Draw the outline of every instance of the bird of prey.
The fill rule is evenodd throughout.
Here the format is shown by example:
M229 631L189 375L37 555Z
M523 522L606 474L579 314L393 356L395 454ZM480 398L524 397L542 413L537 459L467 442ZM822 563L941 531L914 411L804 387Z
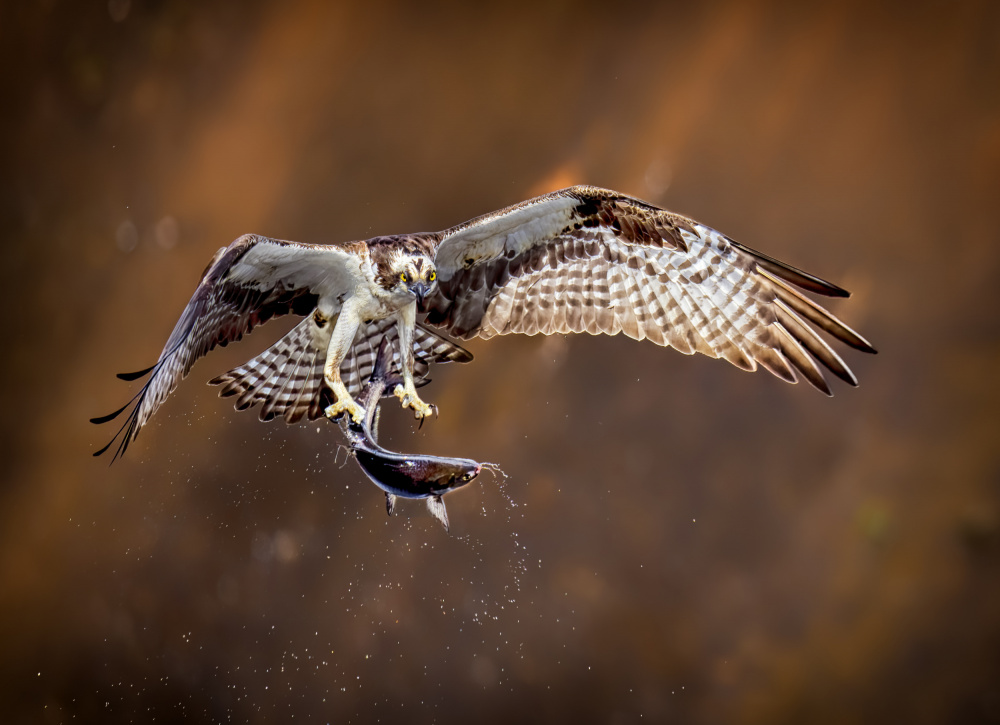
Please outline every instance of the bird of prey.
M488 338L505 334L622 333L688 354L701 353L753 372L759 365L792 384L801 377L828 395L832 394L819 365L853 386L857 378L817 330L863 352L876 352L869 342L799 290L834 297L848 297L846 290L745 246L700 223L612 190L576 185L534 198L439 232L377 237L342 245L312 245L246 234L215 254L153 367L118 377L129 380L150 376L133 400L114 413L92 420L105 423L133 406L118 434L98 455L120 439L114 458L118 458L197 360L218 345L226 345L272 317L292 313L305 318L285 336L254 359L212 380L241 410L259 404L262 421L281 416L288 422L347 414L359 422L364 412L353 398L372 371L378 342L388 336L395 351L392 369L403 376L395 396L421 420L435 410L416 394L432 362L469 362L473 356L450 339Z

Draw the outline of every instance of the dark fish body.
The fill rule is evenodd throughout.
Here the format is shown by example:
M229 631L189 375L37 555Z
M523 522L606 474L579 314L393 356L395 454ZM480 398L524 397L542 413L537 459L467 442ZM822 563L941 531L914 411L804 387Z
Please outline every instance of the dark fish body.
M356 424L346 415L340 424L347 436L356 460L369 479L385 492L388 513L392 514L396 498L426 499L429 511L449 530L448 519L442 495L465 485L481 473L482 464L469 459L398 453L382 448L377 442L377 414L379 403L386 391L392 389L397 382L389 373L386 357L388 339L383 339L378 351L373 372L357 401L365 408L365 415L361 425Z
M393 453L379 447L355 446L354 452L360 466L373 481L386 492L399 497L419 499L442 494L465 485L478 475L481 469L480 464L469 459Z

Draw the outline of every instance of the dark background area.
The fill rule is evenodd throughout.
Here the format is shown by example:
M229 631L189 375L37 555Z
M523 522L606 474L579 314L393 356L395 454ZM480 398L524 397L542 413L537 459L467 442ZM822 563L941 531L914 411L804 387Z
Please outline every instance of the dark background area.
M505 722L1000 722L1000 7L995 3L743 2L508 5L352 3L48 2L0 5L0 205L5 285L0 511L0 713L4 722L301 721L412 723ZM855 292L832 308L880 348L877 358L844 351L862 384L828 399L809 388L623 338L503 338L470 344L475 364L436 370L424 395L442 414L417 433L409 416L387 406L382 425L391 447L497 461L509 475L449 495L450 536L414 501L387 520L382 496L344 456L332 426L263 424L203 383L258 353L289 326L278 321L200 362L119 463L90 457L113 432L86 422L121 405L135 388L113 376L153 362L212 253L246 231L319 244L440 228L573 182L609 186L687 215Z

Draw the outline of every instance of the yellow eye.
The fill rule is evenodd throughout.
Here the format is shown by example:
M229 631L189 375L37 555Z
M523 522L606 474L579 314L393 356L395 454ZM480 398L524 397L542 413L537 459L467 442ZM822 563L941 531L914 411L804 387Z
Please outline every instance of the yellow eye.
M428 281L432 282L435 280L436 276L436 272L432 270L429 274L428 277Z
M407 276L405 272L404 272L400 274L400 278L404 283L407 282Z

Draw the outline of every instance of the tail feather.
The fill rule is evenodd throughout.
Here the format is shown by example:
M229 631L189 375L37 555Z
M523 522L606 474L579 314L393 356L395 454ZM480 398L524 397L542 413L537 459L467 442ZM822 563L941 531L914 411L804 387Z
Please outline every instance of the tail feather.
M321 418L333 395L324 382L324 371L332 324L320 329L311 318L306 318L283 338L255 358L211 380L209 384L222 386L220 397L237 396L236 408L242 410L261 404L260 419L266 421L282 416L288 423ZM357 395L374 370L379 345L385 337L391 345L392 357L386 360L387 375L400 375L401 365L395 319L389 319L362 325L348 354L341 366L341 377L351 394ZM418 386L427 382L430 362L469 362L473 356L461 347L432 331L417 325L414 336L414 380Z
M314 362L315 355L310 356L311 347L294 347L278 368L277 373L272 379L272 383L269 394L262 399L263 404L259 416L261 421L269 421L281 413L289 414L297 403L299 394L307 391L304 383L308 378L312 367L309 362Z
M317 373L321 379L330 334L328 330L320 330L311 317L305 319L284 337L255 358L211 380L210 384L224 386L220 392L221 397L237 396L236 408L242 410L261 404L260 420L270 420L279 416L291 417L301 410L309 411L315 395L315 385L309 383Z

